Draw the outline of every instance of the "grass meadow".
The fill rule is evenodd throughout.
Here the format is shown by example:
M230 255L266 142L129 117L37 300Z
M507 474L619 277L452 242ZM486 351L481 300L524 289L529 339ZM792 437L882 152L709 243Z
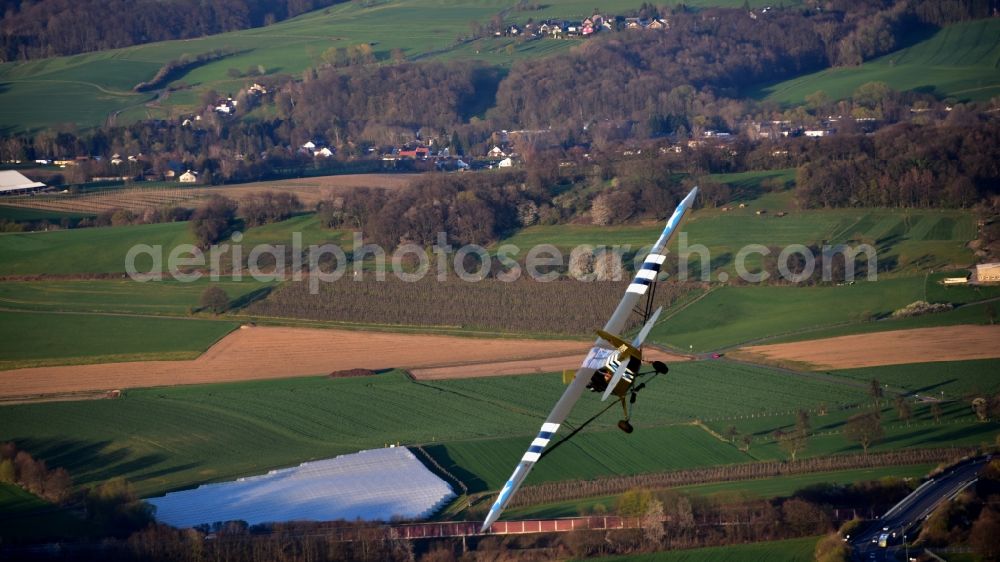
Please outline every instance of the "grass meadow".
M13 233L0 234L0 275L64 275L126 272L126 259L130 248L142 244L160 248L157 252L162 256L161 271L167 271L170 252L181 244L192 244L196 241L187 222L74 229L45 232ZM242 233L243 259L247 257L254 246L260 244L283 244L291 248L293 232L301 232L303 247L339 239L343 233L323 227L314 213L306 213L281 222L247 229ZM139 272L152 271L153 260L147 254L139 254L134 263ZM233 262L231 255L223 255L222 265Z
M0 370L47 365L174 359L193 359L239 325L235 322L90 314L0 311Z
M693 247L705 247L709 252L711 279L716 280L722 271L732 278L735 273L735 257L748 243L768 246L842 244L870 244L876 251L881 274L903 275L966 266L973 263L972 252L964 246L976 236L974 217L969 212L944 210L850 209L795 210L792 206L791 192L768 193L745 203L745 208L731 207L727 210L702 208L691 213L668 247L675 256L683 250L691 255L688 275L701 278L700 256ZM664 227L661 223L640 225L602 226L565 224L527 227L501 243L516 245L524 251L537 244L551 244L565 251L584 244L603 246L627 245L634 251L653 243ZM753 272L759 267L762 258L757 254L750 254L745 265ZM777 217L775 211L787 211L787 216ZM760 209L768 211L764 216L755 214Z
M994 18L951 25L939 31L930 38L855 67L833 68L758 88L750 95L789 105L804 103L805 97L817 91L825 91L832 101L850 97L856 88L867 82L880 81L899 91L913 90L932 93L936 96L964 101L968 100L983 101L1000 94L1000 73L996 70L1000 55L1000 22Z
M715 289L700 300L661 322L651 332L650 341L679 349L700 352L728 348L788 335L811 339L816 335L809 331L840 325L864 325L874 316L885 315L923 297L924 277L890 279L876 282L859 282L853 285L802 287L772 286L726 286Z
M126 280L79 280L9 281L0 283L0 307L10 310L109 313L151 315L184 315L200 309L200 298L205 289L211 284L223 289L235 305L250 299L274 284L252 280L211 282L207 279L186 283L170 280L158 282L139 282Z
M130 390L122 399L11 405L0 407L0 440L14 439L21 447L54 466L67 467L78 483L89 484L119 475L129 478L145 496L276 468L389 444L422 445L475 491L494 489L508 476L563 387L558 373L419 383L396 371L369 377L338 379L316 377ZM573 439L555 449L530 477L529 482L648 472L776 458L784 453L766 442L771 431L792 422L795 408L816 409L822 401L835 408L855 406L864 401L865 389L832 380L791 375L722 361L680 363L642 392L635 414L636 434L626 437L613 427L620 413L609 411ZM919 438L888 439L881 449L915 446L941 446L956 442L956 435L969 435L962 443L984 438L996 424L975 424L965 406L947 411L943 429ZM742 432L759 432L749 454L689 422L694 418L704 419L717 432L734 423ZM581 399L563 430L578 426L606 406L590 394ZM814 452L859 452L839 434L830 434L828 443ZM827 419L813 418L818 432ZM925 431L915 424L909 432Z
M953 399L976 394L992 394L1000 392L1000 359L984 359L980 360L932 362L830 371L834 375L864 382L877 378L881 383L910 392L932 397L945 397Z
M6 220L14 222L21 221L39 221L46 220L57 223L64 218L72 218L85 216L84 214L68 213L56 211L34 209L28 208L0 205L0 220Z

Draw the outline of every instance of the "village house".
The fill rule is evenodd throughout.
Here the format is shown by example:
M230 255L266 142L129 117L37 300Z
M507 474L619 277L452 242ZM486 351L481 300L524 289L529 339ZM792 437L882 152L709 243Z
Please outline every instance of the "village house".
M646 29L653 30L663 31L668 29L669 25L666 19L652 19L646 27Z
M416 160L426 160L430 155L430 148L423 146L419 146L414 148L399 150L398 155L399 158L408 158Z
M226 99L222 99L218 100L212 109L216 112L223 115L230 115L235 113L238 103L238 101L233 99L231 96Z
M644 18L630 17L625 19L625 28L634 30L635 29L645 29L648 24L648 20Z
M180 183L196 183L198 180L198 173L188 170L185 173L180 175L178 179Z
M491 150L487 153L486 157L490 159L499 160L504 158L508 155L498 146L493 146Z

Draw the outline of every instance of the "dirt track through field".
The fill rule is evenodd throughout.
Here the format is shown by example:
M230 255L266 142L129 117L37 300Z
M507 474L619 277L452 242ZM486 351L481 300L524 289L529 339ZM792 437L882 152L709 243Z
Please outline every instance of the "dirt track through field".
M975 359L1000 358L1000 325L961 325L953 326L890 331L837 337L799 342L746 347L741 350L750 359L755 355L771 361L790 361L806 363L820 369L841 369L924 362L970 360Z
M591 344L586 341L465 338L450 336L422 335L340 330L275 327L246 327L229 334L197 359L188 361L153 361L28 368L0 372L0 397L21 397L37 395L144 387L248 380L324 374L352 368L379 369L399 367L412 369L466 365L478 365L479 371L469 367L471 373L484 371L482 364L513 361L520 362L526 372L535 372L533 361L541 360L543 365L553 357L565 358L572 353L578 365Z

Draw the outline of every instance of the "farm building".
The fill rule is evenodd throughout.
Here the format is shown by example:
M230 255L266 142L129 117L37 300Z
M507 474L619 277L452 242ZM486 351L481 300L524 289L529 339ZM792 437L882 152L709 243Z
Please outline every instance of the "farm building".
M197 174L198 173L188 170L178 178L181 183L194 183L198 181Z
M0 172L0 195L7 195L22 194L40 190L46 187L45 183L38 182L34 182L20 173L14 170L5 170Z
M976 282L981 283L1000 283L1000 262L994 262L996 263L980 264L977 265L974 277Z

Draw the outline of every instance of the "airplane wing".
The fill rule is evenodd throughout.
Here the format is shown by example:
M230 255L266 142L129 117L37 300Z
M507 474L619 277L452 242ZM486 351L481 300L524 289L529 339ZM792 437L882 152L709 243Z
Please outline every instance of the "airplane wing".
M598 338L570 384L549 415L491 508L480 531L485 533L498 518L515 492L520 486L581 395L594 372L604 364L604 360L612 351L602 339ZM640 297L644 296L655 280L665 259L664 251L670 238L686 212L691 206L698 191L696 186L678 205L626 292L613 314L604 327L604 331L614 334L622 332L628 319Z

